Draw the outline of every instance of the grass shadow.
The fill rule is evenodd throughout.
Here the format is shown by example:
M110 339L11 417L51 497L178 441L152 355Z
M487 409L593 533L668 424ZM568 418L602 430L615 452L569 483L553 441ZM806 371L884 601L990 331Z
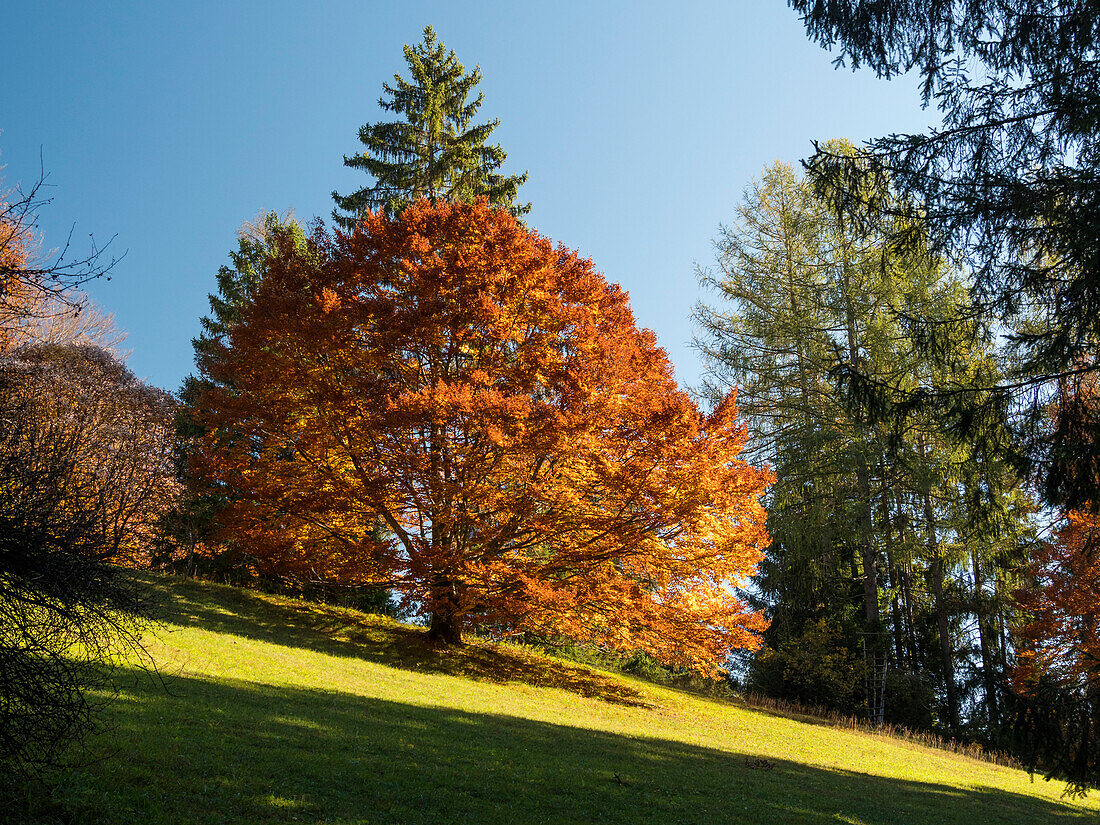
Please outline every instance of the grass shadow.
M116 730L100 747L125 747L126 758L106 761L81 775L66 803L75 822L99 820L118 824L307 822L349 825L353 823L654 823L849 823L877 825L1021 823L1079 825L1095 820L1095 811L999 789L969 788L894 779L861 772L836 770L651 738L626 736L505 716L407 704L326 691L265 686L248 682L174 678L170 695L140 671L119 673L126 687L112 711Z
M429 642L423 630L359 611L279 597L244 589L146 573L136 573L137 578L149 589L163 621L332 655L359 658L397 668L450 675L497 683L520 682L539 687L559 688L587 697L627 706L650 707L643 694L628 685L583 666L555 660L522 649L475 639L461 646L442 646Z

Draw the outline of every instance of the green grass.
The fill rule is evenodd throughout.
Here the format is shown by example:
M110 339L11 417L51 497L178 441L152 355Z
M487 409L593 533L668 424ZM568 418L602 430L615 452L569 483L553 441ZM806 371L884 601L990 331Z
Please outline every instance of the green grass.
M900 823L1086 823L1100 820L1096 798L1073 804L1059 799L1061 787L1021 772L895 739L769 714L546 658L525 650L478 642L459 649L434 650L414 628L348 611L222 587L149 576L163 598L166 627L145 641L159 677L139 667L119 669L120 698L109 709L112 730L92 742L93 751L110 756L72 773L57 793L68 821L122 823L566 823Z

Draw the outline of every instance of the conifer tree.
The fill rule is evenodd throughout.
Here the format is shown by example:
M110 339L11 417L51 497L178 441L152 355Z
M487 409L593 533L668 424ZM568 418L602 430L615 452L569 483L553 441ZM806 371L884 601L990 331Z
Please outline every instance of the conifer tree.
M210 314L200 318L202 331L192 342L196 357L223 343L236 324L264 278L268 258L274 251L275 238L279 237L297 249L304 250L306 244L305 231L289 211L284 215L269 211L242 225L238 232L238 248L229 253L230 264L221 266L216 275L217 291L208 296ZM188 571L193 568L197 549L209 538L218 514L227 503L222 492L196 478L191 467L193 440L202 436L203 430L196 422L198 400L208 381L189 374L184 380L178 395L181 403L176 412L177 454L175 458L177 475L185 491L176 507L166 515L161 526L164 542L160 561L166 561L165 554L179 555L186 559Z
M1006 576L1018 559L1019 536L1026 532L1027 503L1004 464L954 440L935 417L911 415L897 430L866 417L837 375L856 366L879 381L906 387L934 379L964 388L991 384L998 377L991 343L975 333L975 324L953 318L966 286L945 260L887 247L883 234L862 231L792 168L777 163L752 187L717 241L717 272L702 270L702 281L722 299L715 306L699 305L700 348L708 362L708 390L717 395L736 385L739 404L755 435L751 460L770 463L777 475L768 500L770 546L753 585L754 605L767 609L772 623L746 673L752 688L782 698L854 713L865 707L869 719L953 732L998 720L1005 671L995 627L1003 617ZM909 317L955 321L956 335L935 359L914 342ZM855 148L839 140L826 145L838 155ZM971 617L978 634L963 632Z
M432 26L426 26L422 43L403 46L410 79L394 74L394 86L384 82L379 106L400 116L396 121L365 124L358 133L365 150L344 160L345 166L363 170L374 178L374 183L345 196L332 192L338 208L332 214L337 223L348 230L365 212L381 208L394 217L408 204L421 198L469 202L485 196L491 205L508 209L516 218L529 211L531 205L516 203L518 188L527 180L527 174L506 176L498 172L507 155L500 146L486 143L500 120L472 125L484 98L481 92L469 99L483 77L478 67L468 73L453 51L437 40Z
M880 415L903 415L918 407L947 421L960 437L1003 449L1023 475L1038 480L1045 503L1063 509L1100 508L1100 439L1062 440L1072 434L1048 432L1047 404L1060 379L1100 375L1100 127L1100 8L1094 0L930 0L918 3L895 0L788 0L814 41L837 52L835 63L868 68L884 79L912 70L921 77L922 101L941 110L942 124L921 134L894 134L869 141L854 155L838 155L821 146L807 162L811 174L856 219L886 226L892 244L925 243L907 228L920 225L935 247L965 261L971 282L969 311L993 318L1016 352L994 394L958 392L954 387L929 386L885 394L856 370L851 384ZM863 200L858 187L869 171L903 196L883 205ZM925 323L921 334L932 351L951 328ZM899 213L916 220L908 224L895 221ZM1092 420L1088 429L1100 431L1100 422Z
M273 251L273 239L283 233L297 249L305 249L305 233L301 225L289 211L283 217L274 211L270 211L243 225L238 232L238 250L228 253L233 266L221 265L216 276L218 291L207 296L212 313L201 318L202 334L191 342L198 353L212 340L219 339L228 334L233 325L239 322L241 311L255 293L266 269L266 259Z

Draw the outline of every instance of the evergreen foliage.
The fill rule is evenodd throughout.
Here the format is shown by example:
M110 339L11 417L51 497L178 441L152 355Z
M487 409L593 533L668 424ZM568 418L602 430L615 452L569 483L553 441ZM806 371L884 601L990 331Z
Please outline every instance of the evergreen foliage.
M973 311L1011 328L1015 359L1006 363L1006 376L982 397L935 384L904 390L874 383L856 369L850 376L854 390L884 415L892 409L933 408L964 437L1005 449L1005 424L1012 426L1012 458L1023 471L1039 478L1047 502L1072 508L1100 506L1100 419L1094 417L1085 431L1050 431L1045 409L1053 381L1095 373L1100 365L1100 7L1090 0L995 0L864 3L860 0L788 0L803 17L811 39L838 51L837 62L867 67L883 78L916 68L923 78L923 102L935 104L943 114L943 126L921 134L892 135L868 142L854 157L844 158L821 146L808 165L816 180L827 185L855 219L893 224L897 215L919 215L936 247L961 256L973 276ZM905 196L885 208L860 196L859 186L869 170ZM924 322L923 334L930 349L937 346L944 328ZM891 243L911 246L913 232L895 231Z
M933 416L912 414L897 426L867 418L835 376L854 366L876 379L908 387L937 377L967 387L995 376L991 345L963 323L940 359L930 358L917 344L900 309L927 319L950 319L965 290L956 273L939 257L905 254L887 245L884 234L852 222L804 178L780 163L749 189L733 223L720 231L716 272L702 272L703 280L722 300L696 310L712 393L738 386L738 400L754 431L754 460L770 462L777 475L768 499L770 548L755 581L757 595L772 620L764 650L750 664L749 685L774 697L851 712L860 708L874 721L921 723L947 733L992 736L1010 655L1003 638L1013 566L1021 562L1020 537L1028 533L1028 506L1015 477L1000 463L955 440ZM855 152L852 145L834 141L827 148L838 155Z
M892 135L868 142L852 159L820 147L807 165L822 191L830 191L854 221L897 226L897 215L920 216L935 248L956 256L972 275L968 312L1010 343L1000 358L1001 376L969 389L936 379L905 388L846 367L844 378L853 397L880 419L902 420L914 413L939 416L958 437L987 455L1007 457L1017 472L1034 482L1043 499L1064 513L1096 513L1100 505L1100 407L1084 391L1100 374L1100 6L1090 0L929 0L923 3L788 0L802 16L811 39L838 51L837 62L867 67L883 78L916 68L923 80L923 100L942 111L943 125L919 135ZM1061 742L1073 742L1077 755L1097 750L1097 727L1071 690L1060 689L1057 678L1047 678L1044 692L1005 697L1015 720L1013 738L1031 760L1080 787L1098 781L1096 766L1086 757L1067 761ZM954 325L916 316L911 321L925 352L941 353ZM860 197L858 186L869 171L905 196L885 206ZM891 232L890 245L911 248L914 234ZM1091 606L1077 618L1087 622Z
M211 313L201 318L202 334L191 342L198 353L213 340L222 340L240 320L242 310L255 294L266 270L266 259L273 253L272 242L274 237L284 234L297 249L304 250L306 245L305 231L290 213L281 216L272 210L253 221L245 223L238 232L238 249L229 253L231 264L221 266L216 276L217 292L208 296Z
M453 51L437 40L432 26L426 26L421 44L403 46L410 77L408 81L395 73L393 86L385 82L378 106L399 116L399 120L364 125L358 133L365 150L343 160L346 167L361 169L374 178L374 183L345 196L332 192L338 209L333 211L334 220L345 229L350 229L366 211L382 209L394 217L408 204L421 198L469 202L484 196L491 205L508 209L516 218L528 212L531 205L516 203L518 188L527 180L527 173L507 177L498 171L507 157L501 146L487 143L500 120L473 124L484 98L481 92L469 99L483 77L478 66L468 73Z
M240 554L215 552L207 543L215 528L217 516L228 503L223 491L202 482L192 469L192 444L205 433L197 421L199 399L210 379L191 376L185 378L178 395L180 404L176 412L176 473L184 489L178 505L164 515L161 526L162 542L157 562L180 567L189 574L201 569L208 574L216 573L221 577L231 576ZM220 267L216 276L217 292L209 295L210 314L200 318L202 333L191 341L197 357L222 344L241 319L241 313L252 299L264 277L276 236L303 252L307 243L304 228L290 215L270 211L243 225L238 233L237 249L229 253L230 263Z

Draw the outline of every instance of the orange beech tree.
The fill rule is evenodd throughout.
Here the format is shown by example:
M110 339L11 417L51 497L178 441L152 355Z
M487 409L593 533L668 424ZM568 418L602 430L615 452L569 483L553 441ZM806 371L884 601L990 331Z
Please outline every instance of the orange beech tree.
M1100 515L1083 511L1071 511L1051 542L1045 544L1028 570L1037 585L1018 593L1019 602L1031 618L1019 629L1023 643L1018 654L1017 682L1025 691L1029 684L1043 677L1052 679L1066 686L1090 692L1094 698L1100 696Z
M1049 776L1058 776L1068 780L1067 794L1077 795L1096 785L1100 772L1100 752L1095 745L1100 732L1100 514L1081 509L1069 512L1054 538L1040 549L1027 571L1033 585L1015 594L1028 619L1017 629L1017 663L1014 675L1015 689L1021 693L1019 734L1030 763L1043 765Z
M1100 502L1083 502L1079 508L1065 510L1063 522L1052 540L1040 548L1028 570L1032 585L1016 595L1028 618L1020 629L1022 644L1019 656L1018 683L1025 689L1043 676L1071 688L1088 688L1100 712ZM1100 439L1100 382L1094 373L1084 371L1059 378L1051 419L1050 439L1052 455L1092 455ZM1100 465L1084 460L1065 464L1073 467L1075 476L1063 480L1080 488L1100 488Z
M1068 793L1082 793L1100 778L1100 608L1100 502L1084 501L1075 509L1066 509L1061 524L1051 540L1039 547L1025 571L1028 584L1015 594L1025 618L1016 629L1018 653L1013 683L1020 696L1021 739L1030 761L1069 781ZM1100 383L1094 373L1084 372L1060 377L1051 411L1050 450L1055 462L1067 456L1095 456L1100 434ZM1100 481L1100 468L1094 460L1062 462L1072 470L1053 480L1054 486L1096 489Z
M276 242L265 279L226 340L200 356L200 370L212 381L200 405L206 434L197 446L200 467L227 495L222 537L248 548L261 565L283 573L390 587L409 607L430 615L430 637L456 643L465 627L558 634L620 650L643 650L665 662L712 672L731 648L755 647L766 621L737 598L735 588L753 574L767 540L760 498L772 475L738 458L747 436L731 396L707 416L677 387L669 362L650 331L637 328L624 292L594 271L590 263L486 205L421 202L394 219L372 212L348 235L316 231L306 248Z

